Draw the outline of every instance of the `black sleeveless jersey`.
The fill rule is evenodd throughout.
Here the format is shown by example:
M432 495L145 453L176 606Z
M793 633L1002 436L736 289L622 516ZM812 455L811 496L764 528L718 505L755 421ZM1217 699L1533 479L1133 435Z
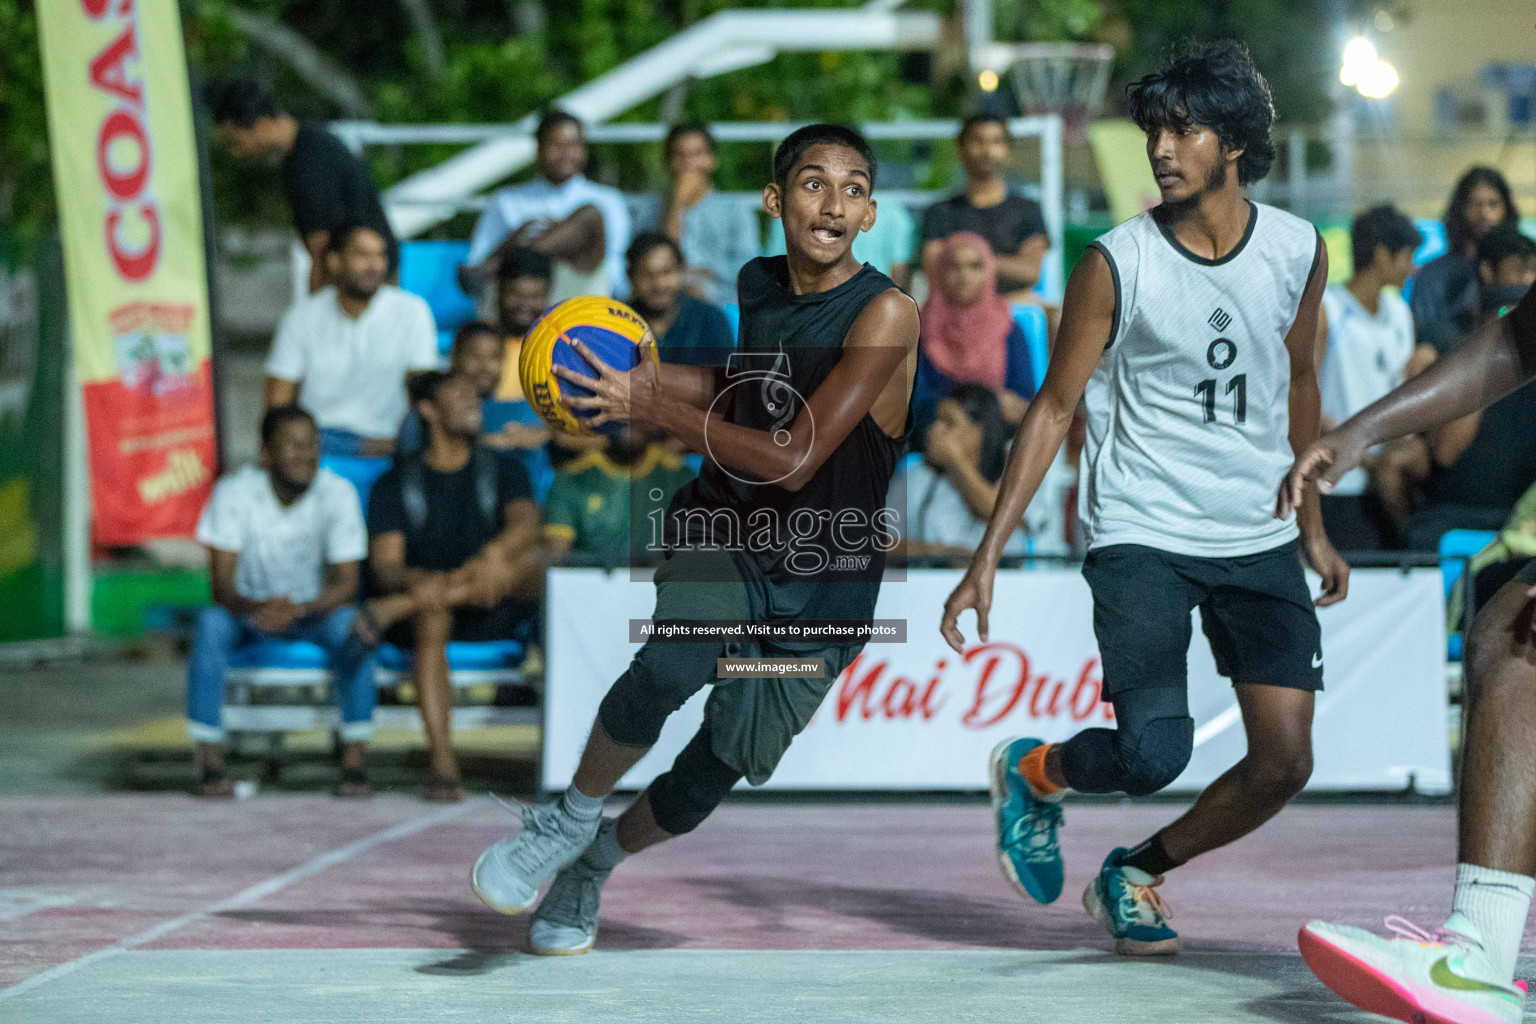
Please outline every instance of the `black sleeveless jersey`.
M706 453L700 477L677 493L668 513L668 547L729 547L746 582L755 617L772 620L866 620L872 617L896 518L887 507L887 491L907 437L887 435L868 413L797 492L720 465ZM841 357L843 343L855 321L873 299L896 285L886 276L867 264L847 281L828 291L796 296L790 287L785 256L752 259L737 279L741 313L738 349L731 355L720 398L730 422L768 433L789 426Z

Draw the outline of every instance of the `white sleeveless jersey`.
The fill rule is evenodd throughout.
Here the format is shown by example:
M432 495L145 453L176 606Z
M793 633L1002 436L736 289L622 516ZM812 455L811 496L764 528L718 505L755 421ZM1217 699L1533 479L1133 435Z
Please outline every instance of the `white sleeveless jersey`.
M1320 252L1320 238L1312 224L1276 208L1254 203L1243 240L1225 257L1210 261L1189 252L1147 212L1102 235L1094 244L1107 257L1115 279L1116 303L1111 339L1085 391L1088 422L1079 489L1079 513L1090 549L1129 542L1184 555L1222 557L1252 554L1281 545L1297 536L1296 521L1272 518L1279 487L1294 458L1288 439L1290 362L1285 340Z

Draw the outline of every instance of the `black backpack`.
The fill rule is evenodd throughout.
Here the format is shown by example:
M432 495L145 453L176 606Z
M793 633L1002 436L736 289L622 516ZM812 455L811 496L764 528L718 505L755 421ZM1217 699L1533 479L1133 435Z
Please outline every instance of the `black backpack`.
M419 537L426 524L428 513L428 504L425 488L424 455L421 450L400 461L401 500L410 534ZM479 445L473 445L470 458L473 469L477 507L484 523L494 532L499 525L498 504L498 469L495 455Z

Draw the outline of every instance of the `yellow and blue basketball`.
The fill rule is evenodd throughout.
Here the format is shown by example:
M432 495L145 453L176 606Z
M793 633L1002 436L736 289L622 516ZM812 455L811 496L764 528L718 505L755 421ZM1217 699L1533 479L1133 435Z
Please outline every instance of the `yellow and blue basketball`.
M553 374L553 366L562 366L586 376L595 376L595 371L570 343L572 339L582 341L598 358L619 371L629 371L639 364L642 357L641 343L650 332L646 323L634 310L618 300L599 297L575 297L550 307L524 337L519 360L519 371L524 395L538 414L555 429L572 434L591 434L595 431L585 423L593 414L572 409L565 401L570 397L590 397L590 391ZM623 423L609 422L596 429L599 433L612 434L622 428ZM655 345L649 346L650 359L656 361Z

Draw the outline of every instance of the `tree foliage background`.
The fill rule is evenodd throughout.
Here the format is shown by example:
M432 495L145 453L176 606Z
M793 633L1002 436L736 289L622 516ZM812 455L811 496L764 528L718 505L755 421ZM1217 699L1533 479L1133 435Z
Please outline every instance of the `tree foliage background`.
M702 18L728 7L851 7L860 0L373 0L366 4L336 0L179 0L194 80L251 70L271 83L288 111L305 118L372 117L389 122L506 122L516 120ZM1327 113L1326 85L1332 74L1332 34L1339 21L1385 1L1399 7L1408 0L995 0L999 35L1015 39L1102 39L1118 46L1117 84L1144 74L1179 39L1236 36L1245 39L1272 83L1283 119L1292 124L1314 123ZM685 93L640 104L625 117L650 121L664 115L710 120L897 119L959 114L970 102L964 82L931 80L927 59L875 53L805 53L691 84ZM0 207L0 219L23 239L54 219L34 0L0 0ZM224 223L284 223L275 173L236 168L214 154L216 212ZM627 187L645 187L661 175L658 147L613 147L596 153L597 175ZM758 186L767 162L767 147L735 146L722 151L721 184L728 188ZM413 147L370 152L374 172L385 185L453 150ZM958 0L910 0L906 7L954 15Z

